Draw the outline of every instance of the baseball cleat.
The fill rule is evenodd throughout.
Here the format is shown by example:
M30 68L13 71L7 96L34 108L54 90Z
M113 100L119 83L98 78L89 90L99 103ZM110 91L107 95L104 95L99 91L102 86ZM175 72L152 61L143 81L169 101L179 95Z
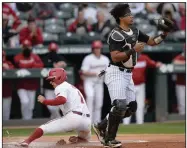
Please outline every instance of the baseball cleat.
M102 143L105 148L120 148L122 145L123 144L119 141L115 140L110 140L112 141L103 141Z

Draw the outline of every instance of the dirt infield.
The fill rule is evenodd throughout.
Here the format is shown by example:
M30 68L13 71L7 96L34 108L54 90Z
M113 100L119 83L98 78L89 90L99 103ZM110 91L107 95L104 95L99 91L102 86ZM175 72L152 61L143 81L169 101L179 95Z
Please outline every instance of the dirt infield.
M123 148L170 148L185 148L185 135L183 134L127 134L123 135L118 135L117 139L122 141L123 145ZM43 137L37 140L30 145L30 148L55 148L55 144L58 140L62 139L66 139L64 140L68 141L69 136L43 136ZM85 143L76 145L72 145L68 144L61 147L63 148L102 148L102 146L98 141L96 137L97 136L92 136L91 142L89 143ZM16 147L15 144L21 142L26 137L3 137L3 148L11 148Z

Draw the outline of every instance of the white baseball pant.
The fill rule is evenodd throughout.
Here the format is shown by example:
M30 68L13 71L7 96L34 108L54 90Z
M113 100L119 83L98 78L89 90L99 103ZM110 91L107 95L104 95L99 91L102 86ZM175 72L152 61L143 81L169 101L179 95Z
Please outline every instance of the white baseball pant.
M135 114L136 116L136 123L139 124L143 124L144 122L144 116L145 100L145 83L139 85L135 85L136 100L137 102L137 110ZM130 124L131 118L131 116L123 119L123 123L127 125L128 124Z
M3 109L3 120L9 120L10 119L10 115L11 107L12 97L5 97L7 98L3 98L3 107L2 105Z
M92 123L100 122L101 120L101 115L103 103L103 99L104 87L102 82L98 82L89 80L84 80L84 89L86 97L86 102L91 115Z
M73 114L75 113L71 112L70 112L65 115L65 116L55 119L54 119L50 121L45 124L42 125L38 128L41 128L43 130L44 134L51 133L63 132L76 131L78 134L78 136L89 141L91 137L91 121L90 117L86 117L85 115L80 116L82 115Z
M35 105L35 101L36 91L34 90L18 89L18 97L19 95L21 105L22 119L27 120L32 119L34 106Z
M176 93L178 105L179 114L181 115L185 115L185 103L186 105L185 100L185 90L186 90L184 85L176 85Z
M49 118L53 119L57 118L61 116L59 112L59 107L55 106L50 106L48 105L47 107L49 110L51 114L51 117ZM48 100L54 99L56 97L54 93L54 90L46 89L44 91L45 98Z
M132 73L128 73L124 70L125 71L121 71L120 72L119 67L111 65L109 66L111 67L107 67L106 72L104 78L105 84L107 85L110 97L112 102L116 99L126 99L128 103L132 101L135 101L135 94L134 83L132 79Z

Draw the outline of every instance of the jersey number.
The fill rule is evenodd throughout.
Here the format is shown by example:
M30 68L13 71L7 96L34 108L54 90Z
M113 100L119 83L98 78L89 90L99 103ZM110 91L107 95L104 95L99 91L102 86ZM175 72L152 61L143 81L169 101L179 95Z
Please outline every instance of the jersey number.
M81 99L81 103L84 104L84 99L79 90L78 89L78 93ZM72 85L73 88L77 90L77 88L76 87Z

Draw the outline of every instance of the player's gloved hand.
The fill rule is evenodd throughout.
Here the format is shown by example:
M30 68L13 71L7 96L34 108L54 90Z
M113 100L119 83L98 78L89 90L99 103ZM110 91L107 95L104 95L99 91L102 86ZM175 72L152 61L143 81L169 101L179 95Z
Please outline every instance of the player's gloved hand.
M39 95L38 98L38 102L43 103L43 102L45 99L45 97L41 95Z
M141 42L138 42L134 45L133 49L137 52L141 52L144 48L145 43Z
M161 17L163 18L158 19L158 29L159 29L165 32L169 32L173 30L174 22L169 19L165 17Z

